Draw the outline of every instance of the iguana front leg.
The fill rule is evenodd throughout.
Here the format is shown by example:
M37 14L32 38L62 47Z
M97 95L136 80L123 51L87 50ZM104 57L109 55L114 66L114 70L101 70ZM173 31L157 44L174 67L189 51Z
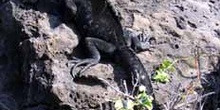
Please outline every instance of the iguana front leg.
M72 63L77 63L72 67L71 72L72 77L75 77L76 75L75 71L77 67L83 65L87 65L78 73L82 73L87 69L92 66L96 64L100 61L101 55L100 57L100 52L98 51L102 51L108 53L113 53L116 49L116 47L112 44L100 39L91 37L87 37L85 40L86 44L87 49L88 47L89 52L91 55L91 57L90 58L82 59L74 59L69 62Z
M132 30L132 29L127 28L125 29L124 30L124 35L126 42L129 47L133 47L131 48L136 52L138 52L146 50L150 48L151 46L151 40L155 40L155 38L151 37L149 33L148 35L148 33L139 31L140 32L136 31Z

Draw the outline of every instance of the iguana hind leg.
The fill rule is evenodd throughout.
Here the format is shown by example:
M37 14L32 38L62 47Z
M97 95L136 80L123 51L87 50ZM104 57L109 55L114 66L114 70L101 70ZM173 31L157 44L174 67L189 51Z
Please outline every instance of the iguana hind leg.
M101 55L100 57L100 52L98 51L102 51L108 53L113 53L115 51L116 47L112 44L100 39L91 37L87 37L85 40L86 44L87 47L89 52L91 55L91 57L90 58L82 59L75 58L69 62L71 63L75 63L75 64L71 69L71 73L72 77L75 77L76 75L75 71L77 67L81 66L82 65L87 65L84 68L79 71L79 73L82 73L90 67L96 64L100 61Z

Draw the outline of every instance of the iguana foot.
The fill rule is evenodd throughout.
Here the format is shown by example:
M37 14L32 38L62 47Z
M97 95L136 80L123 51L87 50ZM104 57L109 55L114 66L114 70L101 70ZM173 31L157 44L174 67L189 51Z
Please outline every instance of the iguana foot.
M86 45L88 48L90 55L91 53L91 58L81 59L74 57L73 58L69 63L73 63L75 64L71 69L71 74L73 78L77 75L77 73L81 73L78 75L80 75L86 70L90 67L96 64L100 61L100 56L101 58L99 51L102 51L108 53L112 53L114 52L116 47L114 45L102 40L97 38L88 37L84 40L86 41ZM87 65L84 67L78 72L76 73L76 68L80 66L82 66L83 65Z
M137 31L127 28L125 29L124 30L124 36L126 40L127 45L130 47L132 47L132 49L136 52L138 52L146 50L150 48L151 46L152 48L152 40L155 40L155 38L153 37L148 33L144 31L140 32L142 31Z
M75 57L74 59L69 62L72 63L76 63L74 64L76 65L72 66L71 71L71 75L73 78L77 77L75 76L79 74L76 73L81 73L79 75L81 76L83 72L89 68L90 67L98 63L100 61L95 59L90 58L86 59L80 59ZM76 72L76 68L82 65L86 65L86 66L82 68L84 69L82 69L78 72Z
M69 61L69 63L77 63L83 60L83 59L78 58L76 57L72 57L72 60Z

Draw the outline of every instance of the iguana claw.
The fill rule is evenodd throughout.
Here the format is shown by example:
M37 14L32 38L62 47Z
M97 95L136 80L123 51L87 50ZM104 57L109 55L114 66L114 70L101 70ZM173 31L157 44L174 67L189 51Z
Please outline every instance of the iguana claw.
M70 61L70 63L74 63L76 64L71 67L71 72L70 72L72 77L74 78L78 75L79 75L79 78L81 76L84 71L85 71L90 67L98 63L98 61L95 61L97 60L91 58L85 59L81 59L74 57L73 56L73 60ZM86 65L86 66L82 68L82 69L77 72L76 73L76 68L82 65ZM77 73L81 73L79 74Z

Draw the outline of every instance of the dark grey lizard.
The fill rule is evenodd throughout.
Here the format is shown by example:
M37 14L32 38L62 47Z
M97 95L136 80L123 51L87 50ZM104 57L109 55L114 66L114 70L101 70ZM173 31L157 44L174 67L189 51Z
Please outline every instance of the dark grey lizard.
M124 37L123 30L119 22L119 19L115 16L113 11L109 8L109 4L104 0L66 0L66 3L75 3L76 8L71 7L67 5L71 11L72 8L72 14L76 14L74 16L74 20L77 28L82 36L85 37L85 42L90 54L91 54L91 58L84 59L80 60L75 59L73 62L78 62L73 66L73 70L74 72L75 68L81 65L86 65L84 69L86 69L91 66L97 64L100 60L101 56L99 51L103 51L103 52L111 54L120 59L120 62L127 71L127 72L131 73L131 75L138 79L139 83L139 85L144 85L146 88L146 92L151 95L153 95L153 90L151 82L147 72L139 59L136 55L134 51L130 46L131 45L127 42L130 40L127 39L132 39L130 42L132 41L136 43L135 47L137 47L141 49L143 49L141 45L136 41L139 39L134 39L128 37L128 38ZM74 73L73 76L75 75Z

